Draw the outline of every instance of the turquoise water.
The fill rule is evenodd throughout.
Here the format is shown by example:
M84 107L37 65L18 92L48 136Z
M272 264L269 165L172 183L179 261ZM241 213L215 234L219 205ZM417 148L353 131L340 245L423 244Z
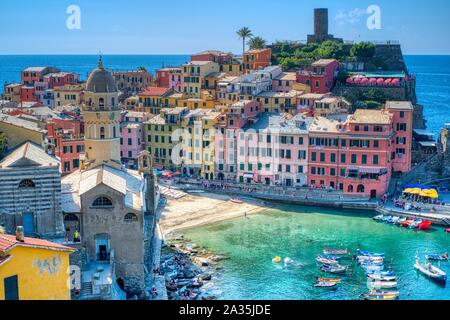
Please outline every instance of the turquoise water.
M401 299L424 299L431 300L450 299L450 285L443 287L418 274L413 267L417 250L422 256L426 253L442 253L450 251L450 235L446 235L440 227L428 232L420 232L389 225L376 223L366 213L342 212L335 210L293 206L282 206L252 216L248 219L241 218L208 226L187 230L184 235L193 242L217 253L228 255L231 259L223 262L223 272L217 283L223 293L222 299L276 300L280 299L297 300L338 300L359 299L360 295L368 292L365 275L358 266L351 265L352 275L342 276L344 280L336 290L319 289L312 286L316 277L331 277L321 272L315 260L315 256L327 248L332 249L347 248L354 252L359 248L366 250L386 252L386 263L397 274ZM275 265L270 261L276 256L293 258L297 265L284 269ZM441 268L450 274L450 263L441 263ZM350 259L342 264L352 264Z
M444 123L450 121L450 71L450 56L410 56L406 55L405 60L410 72L417 74L417 94L419 102L424 105L425 116L428 121L428 129L437 134ZM79 73L82 79L86 79L88 73L97 66L98 57L94 55L0 55L0 93L3 93L3 83L20 82L20 71L29 66L55 66L65 71L71 71ZM106 66L112 70L124 70L135 69L143 65L152 73L163 65L168 66L178 66L190 59L189 55L105 55L103 59Z

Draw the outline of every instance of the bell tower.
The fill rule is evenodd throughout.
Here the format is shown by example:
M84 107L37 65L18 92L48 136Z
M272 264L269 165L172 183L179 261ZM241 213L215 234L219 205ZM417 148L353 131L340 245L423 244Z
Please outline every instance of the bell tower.
M121 167L120 154L120 110L118 104L118 91L114 80L111 74L103 65L102 57L100 55L98 66L90 75L86 84L85 98L85 102L82 107L82 111L85 127L85 155L81 165L81 169L91 169L99 165L106 164L119 168Z

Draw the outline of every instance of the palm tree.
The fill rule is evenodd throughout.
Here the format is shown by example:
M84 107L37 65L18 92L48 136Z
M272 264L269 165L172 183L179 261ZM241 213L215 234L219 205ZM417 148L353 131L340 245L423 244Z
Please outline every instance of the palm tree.
M144 66L140 66L139 68L138 66L138 71L142 71L147 72L147 68Z
M245 60L244 62L245 51L246 39L252 37L253 35L251 31L248 27L244 27L237 31L237 35L242 39L243 43L243 53L242 57L243 67L245 71Z
M256 36L257 37L253 37L249 40L248 44L251 50L252 49L261 49L265 47L267 42L262 37Z

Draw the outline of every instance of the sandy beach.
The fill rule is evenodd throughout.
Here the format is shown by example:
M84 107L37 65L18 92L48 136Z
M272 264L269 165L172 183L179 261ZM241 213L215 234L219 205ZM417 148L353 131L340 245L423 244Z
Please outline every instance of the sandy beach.
M262 211L267 208L262 201L244 200L243 204L233 203L230 196L224 194L204 193L189 193L181 199L169 199L161 215L159 224L164 235L172 234L180 230L222 221L244 216L246 212L248 216Z

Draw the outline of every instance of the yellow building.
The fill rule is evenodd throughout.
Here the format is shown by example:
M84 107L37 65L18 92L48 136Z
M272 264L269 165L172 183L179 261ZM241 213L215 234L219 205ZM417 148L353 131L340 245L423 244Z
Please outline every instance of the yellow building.
M214 73L218 73L220 68L218 64L214 62L210 61L192 61L182 66L183 88L183 92L191 98L201 98L201 90L205 87L206 81L206 76Z
M15 116L5 115L0 118L0 133L4 133L7 138L7 145L8 149L12 149L22 144L27 141L30 141L42 146L44 146L46 131L44 128L44 124L38 121L32 121L31 118L24 118L20 116Z
M261 105L261 112L272 112L281 113L285 112L287 113L296 114L297 110L297 104L300 96L304 92L293 90L286 93L282 92L263 92L258 95L256 99Z
M173 163L171 156L175 144L172 138L175 131L182 127L182 120L184 115L188 112L187 108L175 107L177 108L167 108L161 109L160 114L151 119L144 124L145 149L152 155L154 163L156 167L163 167L167 169L173 169L177 167L177 165Z
M243 69L242 64L241 62L237 60L234 60L229 62L225 62L222 64L220 64L220 69L219 67L220 72L223 72L229 75L230 76L239 76L243 74Z
M155 114L159 114L162 108L173 108L178 106L180 100L183 100L187 97L181 93L176 93L173 89L169 88L150 87L145 90L139 94L139 103L141 108L143 112Z
M12 235L0 234L0 300L71 300L71 295L70 288L69 257L76 249L64 246L44 240L31 238L24 238L20 241L21 238Z
M182 107L186 108L190 110L201 109L211 109L220 103L218 101L212 100L199 99L191 98L192 99L180 100L178 102L178 107Z
M67 105L74 105L78 106L84 102L84 85L66 85L64 86L56 87L52 90L54 91L55 109L58 111L62 111L61 107Z

